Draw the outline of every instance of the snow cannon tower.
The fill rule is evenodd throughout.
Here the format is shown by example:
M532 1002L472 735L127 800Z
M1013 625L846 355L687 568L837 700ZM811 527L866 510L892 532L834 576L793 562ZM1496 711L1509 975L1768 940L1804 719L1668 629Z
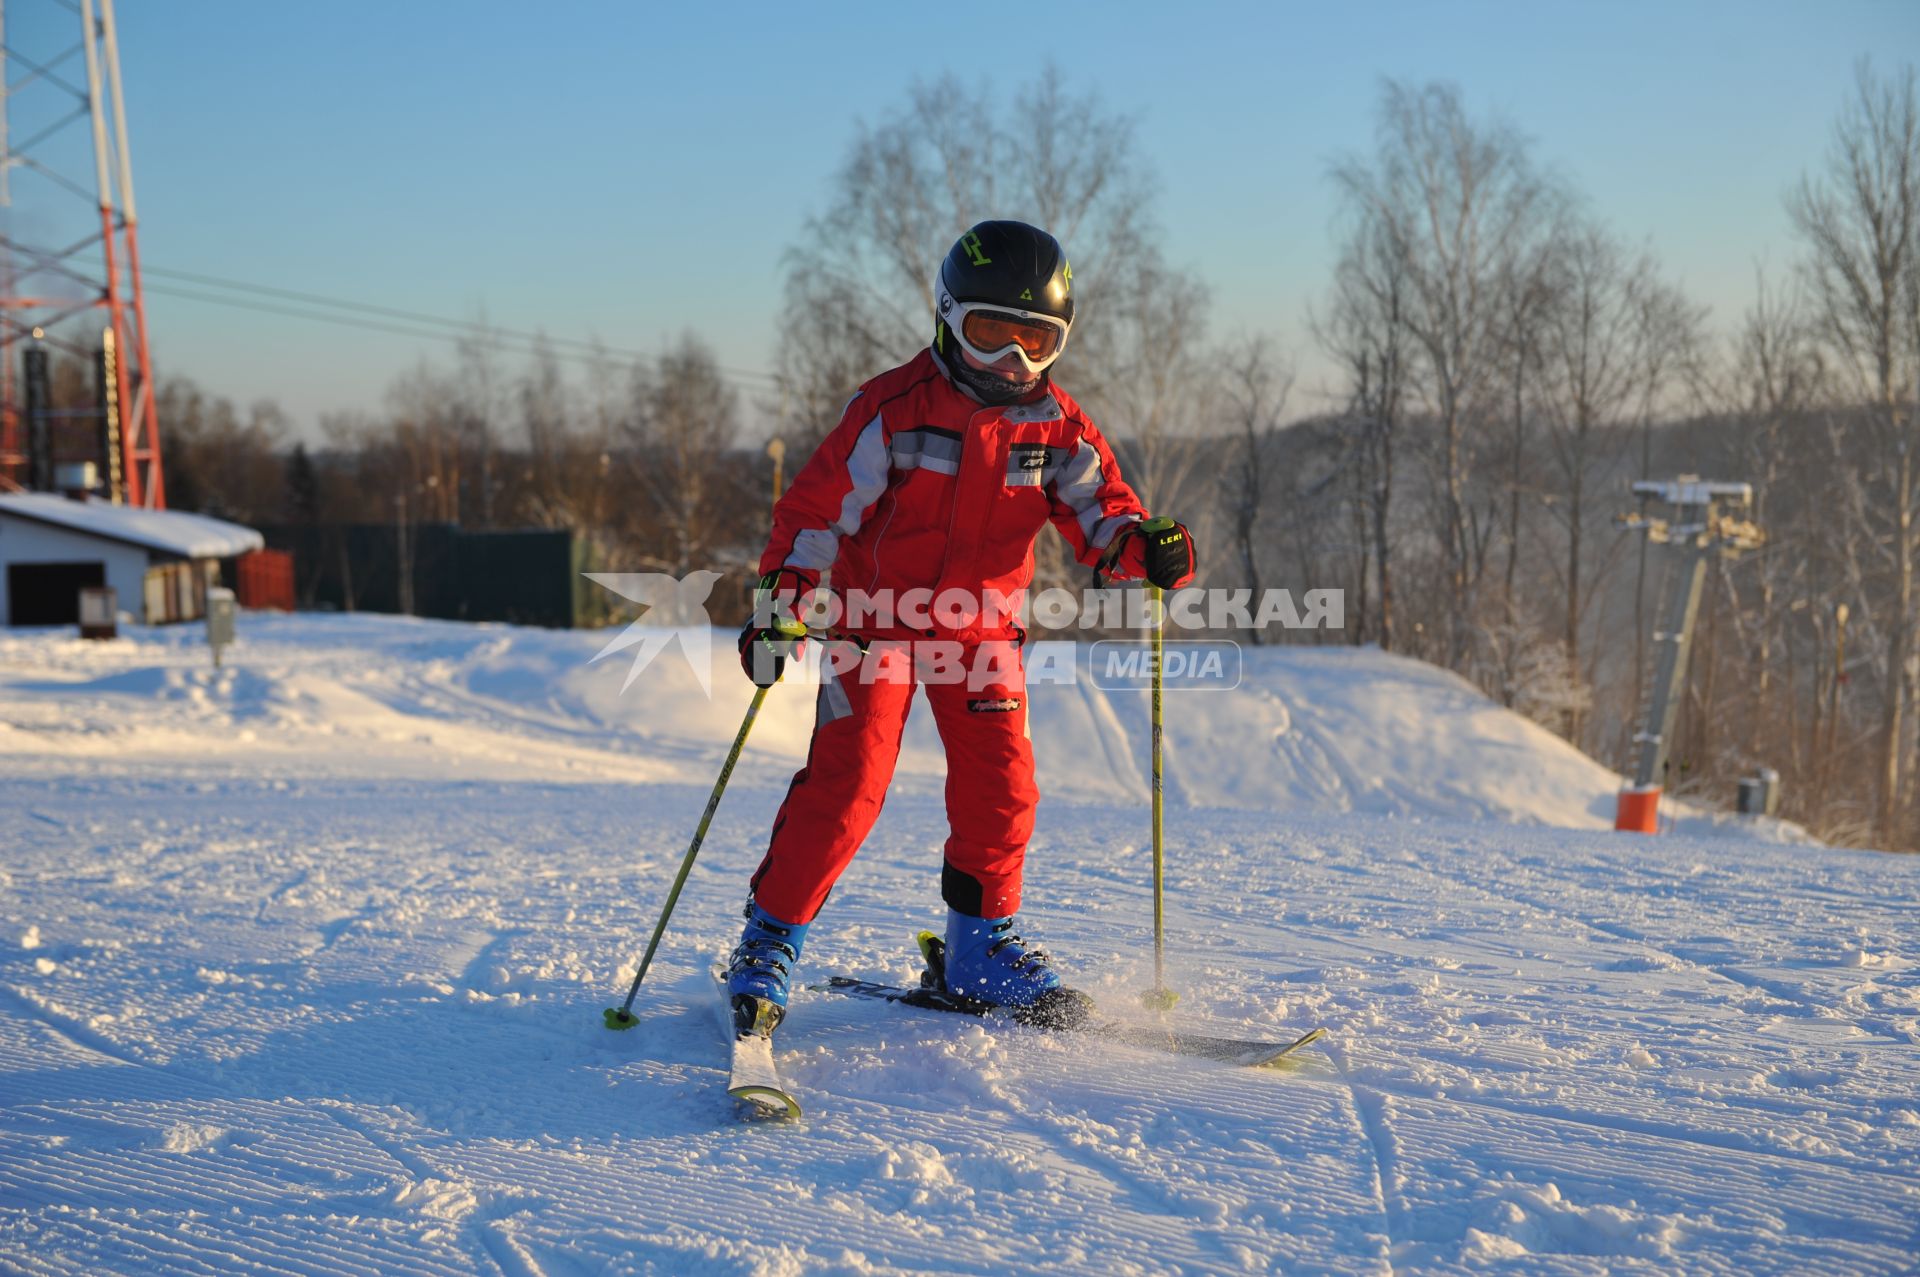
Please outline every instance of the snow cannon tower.
M1651 542L1670 547L1668 603L1663 628L1654 632L1658 666L1640 728L1634 738L1639 750L1634 779L1619 794L1615 829L1656 834L1665 771L1685 689L1692 637L1710 556L1732 557L1763 544L1764 536L1752 522L1733 516L1752 507L1752 489L1750 484L1706 481L1690 474L1668 481L1634 482L1632 492L1641 501L1642 513L1622 516L1618 521L1625 529L1645 532ZM1671 518L1652 518L1644 512L1651 501L1672 506Z
M0 492L27 486L52 463L94 461L109 499L147 508L165 508L165 493L137 237L137 221L113 0L0 0ZM97 404L60 410L26 403L25 383L37 375L44 384L47 359L68 356L98 382ZM84 438L59 423L71 417L98 427ZM62 432L57 440L24 437L50 421Z

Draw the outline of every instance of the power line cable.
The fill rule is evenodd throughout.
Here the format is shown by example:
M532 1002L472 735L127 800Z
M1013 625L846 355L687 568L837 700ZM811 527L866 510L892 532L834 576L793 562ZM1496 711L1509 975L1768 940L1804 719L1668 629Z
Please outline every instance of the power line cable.
M532 349L517 339L482 334L424 330L367 318L355 318L166 286L149 284L146 291L165 296L333 324L365 331L376 331L452 343L472 343L487 348L522 354L532 353ZM622 358L611 351L601 360L567 351L552 351L554 358L587 364L619 363Z
M625 359L657 363L660 356L641 351L611 347L592 341L506 328L381 305L197 273L143 266L143 274L385 318L446 328L449 332L436 332L355 321L308 310L296 310L149 284L149 290L167 295L326 322L378 329L403 335L453 341L473 340L489 346L527 353L543 342L550 347L567 347L584 353L571 358L589 364ZM777 377L771 373L720 366L719 371L729 378L777 385ZM515 341L528 344L525 348L509 344ZM562 350L553 351L557 356L568 357Z

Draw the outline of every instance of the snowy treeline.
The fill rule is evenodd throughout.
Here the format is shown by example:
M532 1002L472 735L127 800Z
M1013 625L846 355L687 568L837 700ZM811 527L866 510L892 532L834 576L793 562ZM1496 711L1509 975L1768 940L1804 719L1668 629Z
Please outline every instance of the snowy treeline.
M1920 541L1916 367L1920 367L1920 135L1912 68L1882 75L1863 65L1824 153L1786 200L1796 238L1743 317L1710 317L1626 228L1605 225L1514 126L1482 117L1449 85L1385 84L1373 149L1337 159L1327 176L1342 197L1327 294L1313 300L1309 339L1337 371L1329 386L1297 381L1306 355L1269 334L1213 339L1204 281L1172 263L1177 238L1152 218L1154 178L1125 117L1052 81L1006 102L948 79L923 86L853 141L826 208L803 222L789 251L776 380L761 385L723 368L697 333L643 365L540 345L522 367L476 340L451 367L422 366L393 387L387 414L329 422L327 447L286 449L270 404L246 416L179 383L164 404L170 487L206 508L261 522L455 520L469 526L566 526L584 534L598 562L630 569L741 568L722 597L738 603L765 524L771 465L752 419L776 422L791 475L864 377L907 357L930 336L930 271L958 229L987 216L1020 216L1052 228L1071 249L1083 316L1059 375L1114 439L1147 502L1195 525L1207 585L1346 589L1345 633L1251 633L1251 642L1370 642L1451 668L1615 767L1624 767L1647 686L1667 552L1615 526L1633 479L1692 473L1755 484L1766 548L1713 567L1670 786L1712 803L1730 800L1735 776L1769 765L1784 774L1784 813L1835 841L1917 849L1915 563ZM1052 536L1039 549L1043 581L1079 579Z

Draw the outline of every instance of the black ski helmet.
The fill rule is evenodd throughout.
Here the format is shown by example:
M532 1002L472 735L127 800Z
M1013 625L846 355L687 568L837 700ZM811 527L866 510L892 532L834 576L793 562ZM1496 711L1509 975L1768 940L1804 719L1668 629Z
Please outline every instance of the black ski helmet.
M976 224L956 240L936 275L934 294L936 312L935 349L953 376L986 402L1007 401L1030 394L1064 345L1074 317L1070 266L1058 241L1044 230L1016 220L991 220ZM1059 342L1026 383L1010 383L967 367L956 347L973 348L956 336L956 313L981 304L1017 316L1053 321L1059 328Z

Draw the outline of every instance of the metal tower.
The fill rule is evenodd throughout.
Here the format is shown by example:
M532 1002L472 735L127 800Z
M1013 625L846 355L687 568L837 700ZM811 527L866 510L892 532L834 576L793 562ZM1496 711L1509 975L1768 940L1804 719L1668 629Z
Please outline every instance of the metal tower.
M1730 511L1750 509L1753 491L1749 484L1706 481L1685 474L1672 481L1635 481L1631 490L1644 504L1655 501L1673 506L1672 519L1624 515L1618 522L1627 529L1645 532L1653 543L1668 545L1674 554L1665 628L1655 633L1659 663L1640 731L1634 737L1639 749L1635 778L1619 795L1615 829L1654 834L1658 827L1658 804L1665 782L1666 767L1684 695L1693 634L1709 560L1715 554L1730 558L1763 544L1764 536L1752 522L1733 517Z
M155 508L165 507L165 491L137 239L137 219L113 0L0 0L0 487L21 486L29 477L23 425L32 425L21 396L23 356L48 349L66 353L97 372L99 403L84 412L49 414L38 404L34 416L86 416L99 422L106 489L114 500ZM84 184L86 144L75 126L90 121L93 186Z

